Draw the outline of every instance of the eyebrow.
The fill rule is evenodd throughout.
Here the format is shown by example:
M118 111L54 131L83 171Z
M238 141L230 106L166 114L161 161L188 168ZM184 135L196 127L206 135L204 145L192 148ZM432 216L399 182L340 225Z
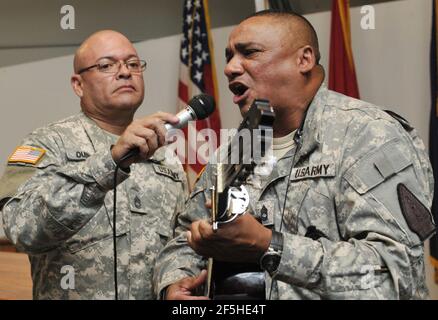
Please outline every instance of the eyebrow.
M238 43L234 46L239 50L240 49L242 49L246 47L254 45L259 46L259 44L255 42L249 41L251 42L246 42Z
M261 44L256 42L251 41L249 42L243 42L235 44L234 48L235 47L237 52L241 52L247 48L248 47L252 46L261 47ZM225 57L228 58L229 56L233 54L232 49L229 47L228 46L225 50Z
M235 46L234 47L238 50L236 51L240 51L250 46L258 46L259 48L260 44L259 43L250 41L251 42L243 42L235 44ZM225 53L226 55L231 53L232 49L228 47L225 49Z
M96 60L97 61L105 59L113 60L114 61L115 61L119 60L112 56L103 56ZM138 55L134 54L130 54L125 60L128 60L135 57L135 58L139 58Z

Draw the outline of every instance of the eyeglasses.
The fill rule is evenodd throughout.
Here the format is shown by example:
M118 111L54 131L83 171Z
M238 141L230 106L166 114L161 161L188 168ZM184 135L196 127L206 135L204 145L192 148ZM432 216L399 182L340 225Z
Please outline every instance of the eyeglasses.
M143 72L146 68L147 63L143 60L135 59L131 59L126 61L120 62L122 61L107 61L100 63L95 64L91 66L84 68L78 71L78 75L93 68L97 68L99 72L116 74L115 73L119 72L122 63L133 73L139 73Z

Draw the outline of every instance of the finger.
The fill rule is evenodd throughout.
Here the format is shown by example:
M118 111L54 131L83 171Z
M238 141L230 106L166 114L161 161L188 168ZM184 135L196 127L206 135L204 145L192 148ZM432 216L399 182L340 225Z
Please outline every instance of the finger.
M167 130L165 127L165 123L176 124L179 122L179 118L172 114L163 112L159 112L150 116L140 119L140 122L143 127L146 127L154 130L158 136L160 146L164 145L166 141L166 136Z
M146 141L141 137L137 137L139 136L131 135L133 136L128 136L125 141L127 148L126 153L125 151L124 155L131 150L138 148L139 152L138 156L131 158L135 162L139 161L142 157L142 153L144 153L147 146Z
M150 116L135 120L136 127L147 128L153 130L155 130L156 127L160 125L164 125L165 123L165 121L158 117L154 115Z
M179 122L179 118L175 115L170 113L164 112L158 112L153 115L157 117L164 122L172 124L176 124Z
M203 239L199 229L200 220L196 221L191 224L190 232L191 230L191 237L192 243L199 244Z
M150 134L148 138L146 139L149 150L148 154L148 158L152 156L158 148L159 146L158 142L158 138L156 134L154 133L155 134Z
M159 122L154 128L155 131L158 138L159 147L164 145L166 141L166 137L167 131L163 123Z
M212 204L211 200L206 200L205 204L206 208L211 209L212 205Z
M202 250L202 246L203 244L202 239L199 233L197 225L198 225L198 222L194 222L191 227L191 231L187 231L187 238L188 244L196 253L200 255L204 255L204 253Z
M209 222L207 222L206 220L202 220L199 222L198 229L201 239L211 239L215 234L212 229L212 227Z
M204 284L207 279L207 272L206 270L202 270L200 274L197 276L193 278L191 278L191 280L186 288L187 289L191 291L195 289Z
M149 154L149 149L148 145L144 139L141 140L143 140L143 144L140 146L139 147L140 152L139 154L142 159L147 159Z
M180 285L185 282L187 281L185 280L181 281L183 282L173 284L173 285L169 286L169 287L166 293L165 299L168 300L204 300L208 297L196 296L192 296L192 293Z
M189 244L189 245L191 244L193 240L192 239L192 235L190 231L187 231L186 233L186 237L187 241Z
M157 135L153 129L142 127L136 127L133 131L136 136L141 138L142 140L143 138L143 151L142 157L147 159L147 158L151 157L158 147Z
M200 274L196 277L194 283L193 281L194 288L197 288L205 283L206 283L208 277L208 273L206 269L202 270Z
M181 294L179 295L175 295L174 299L177 300L211 300L208 297L204 296L196 296Z
M165 144L167 131L165 127L165 121L162 120L157 117L154 118L150 119L149 119L143 123L144 127L153 130L158 139L158 142L159 146L163 146Z

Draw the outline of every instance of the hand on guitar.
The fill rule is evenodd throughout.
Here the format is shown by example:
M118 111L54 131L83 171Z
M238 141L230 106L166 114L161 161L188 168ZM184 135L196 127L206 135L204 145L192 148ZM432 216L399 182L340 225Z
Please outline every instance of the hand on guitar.
M190 231L187 232L187 240L189 245L194 251L200 255L213 258L222 261L235 262L258 263L261 256L268 248L271 240L272 232L270 229L266 228L254 218L251 214L247 213L239 217L235 221L222 225L215 233L210 223L205 220L199 220L192 223Z
M165 300L207 300L210 298L203 296L198 296L194 295L196 290L203 285L207 278L207 273L204 269L198 276L194 277L187 277L171 285L167 288L166 293Z

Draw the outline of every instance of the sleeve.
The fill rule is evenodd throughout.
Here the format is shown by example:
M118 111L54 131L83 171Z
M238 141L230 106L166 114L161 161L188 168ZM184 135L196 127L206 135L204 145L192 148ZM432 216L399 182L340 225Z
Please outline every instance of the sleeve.
M22 145L37 147L45 150L45 154L36 165L32 165L21 163L9 163L0 182L0 200L3 204L2 215L5 232L9 239L16 245L19 250L32 254L38 254L47 252L58 246L77 232L95 215L103 204L105 195L113 186L114 173L116 166L112 158L110 150L96 153L88 157L85 161L75 162L66 162L62 144L62 138L55 132L48 129L32 134L23 141ZM125 180L129 175L120 169L117 176L117 184Z
M186 277L198 275L206 266L206 259L194 252L188 244L186 238L186 231L188 231L192 222L201 219L209 219L209 213L205 206L208 195L207 179L210 166L207 166L201 177L194 187L186 203L183 211L178 216L174 233L174 237L159 253L156 260L154 275L154 287L158 297L163 297L163 291L168 286Z
M406 133L393 125L384 124L381 120L367 124L361 131L363 134L344 143L347 147L341 166L341 176L333 194L335 213L341 241L335 241L322 237L316 240L307 237L284 233L284 252L274 279L312 290L325 299L406 299L427 297L427 290L425 286L423 242L430 235L434 225L429 209L431 205L432 191L430 165L423 147L419 149L417 141L415 145ZM409 191L405 200L399 192L401 184ZM406 199L410 206L405 206Z

